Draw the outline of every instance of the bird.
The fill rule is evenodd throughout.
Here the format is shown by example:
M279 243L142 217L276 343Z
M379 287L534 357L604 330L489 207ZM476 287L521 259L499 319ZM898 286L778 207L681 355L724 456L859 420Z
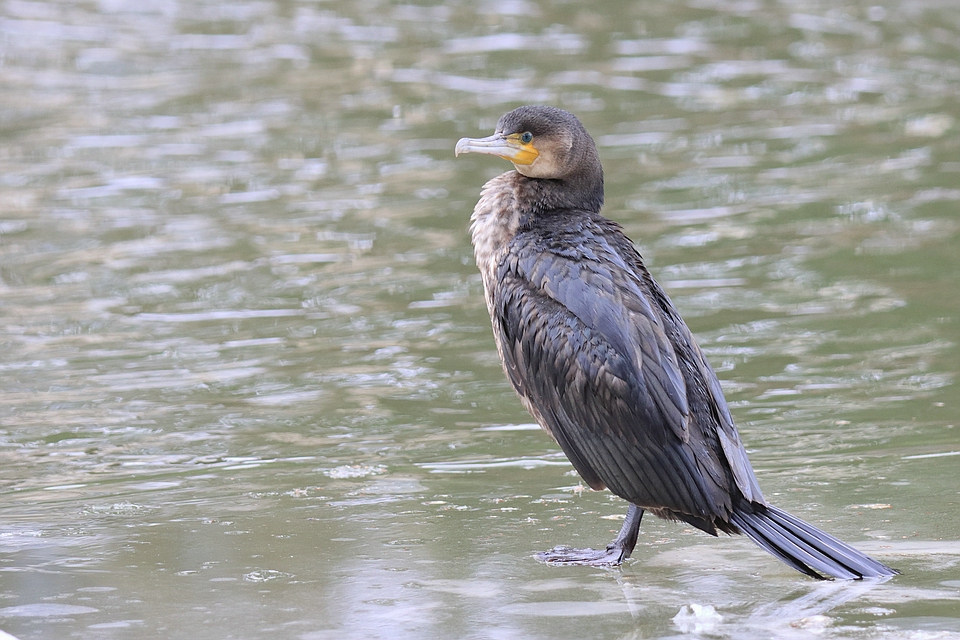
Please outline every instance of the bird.
M514 168L485 182L470 219L470 233L497 349L507 378L539 425L556 441L585 483L595 490L608 489L629 504L621 531L604 549L575 549L561 545L535 556L551 565L619 566L634 552L644 512L686 523L709 534L743 534L787 565L815 579L884 579L900 573L765 500L716 375L670 298L646 267L638 250L618 223L600 215L604 200L603 170L595 142L575 115L554 106L522 106L503 115L489 137L459 139L454 155L473 153L497 156L511 162Z

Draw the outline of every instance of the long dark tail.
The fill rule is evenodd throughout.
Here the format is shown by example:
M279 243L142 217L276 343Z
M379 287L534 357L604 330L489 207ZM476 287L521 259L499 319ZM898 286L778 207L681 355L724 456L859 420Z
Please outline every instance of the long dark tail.
M730 519L740 530L762 548L793 568L814 578L823 579L827 576L839 579L853 580L894 576L899 573L828 534L776 507L754 503L750 503L735 511Z

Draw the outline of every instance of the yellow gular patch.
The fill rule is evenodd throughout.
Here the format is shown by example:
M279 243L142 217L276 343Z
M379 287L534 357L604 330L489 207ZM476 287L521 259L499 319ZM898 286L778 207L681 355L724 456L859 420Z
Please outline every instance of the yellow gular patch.
M539 152L534 145L532 140L526 143L522 142L521 137L522 134L512 134L506 137L514 152L509 158L514 164L529 165L533 163L539 156Z

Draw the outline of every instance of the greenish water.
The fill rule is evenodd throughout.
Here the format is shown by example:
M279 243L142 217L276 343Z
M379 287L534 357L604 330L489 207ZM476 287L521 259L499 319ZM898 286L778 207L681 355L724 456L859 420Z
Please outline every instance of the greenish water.
M225 3L115 0L68 3L6 0L0 11L0 628L19 638L664 638L700 633L722 638L960 638L960 431L954 376L960 365L960 106L960 9L948 2L879 3L694 0L685 3L498 0L439 4L292 0ZM714 539L676 523L645 520L635 559L618 571L541 566L531 554L558 544L602 545L617 531L625 506L606 493L585 492L557 447L534 427L500 372L467 233L468 217L483 181L507 168L492 158L452 156L458 137L487 135L501 113L522 103L549 103L577 112L599 144L607 179L607 214L625 225L717 368L767 498L904 571L883 585L814 584L742 539ZM717 610L691 622L678 613L694 604Z

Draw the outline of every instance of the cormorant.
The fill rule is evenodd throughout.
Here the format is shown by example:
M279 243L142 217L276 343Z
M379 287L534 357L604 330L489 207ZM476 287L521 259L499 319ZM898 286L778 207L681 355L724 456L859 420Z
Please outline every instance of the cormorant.
M600 215L604 197L602 169L595 143L577 118L563 109L526 105L501 116L493 136L458 140L455 153L485 153L510 160L516 168L487 181L471 217L471 234L496 344L506 375L539 425L555 439L587 485L597 490L607 488L630 504L620 535L605 550L557 548L536 555L545 562L616 566L633 553L644 511L690 524L708 533L743 534L793 568L815 578L859 579L892 576L898 572L765 501L725 400L718 378L666 293L653 278L619 224Z

